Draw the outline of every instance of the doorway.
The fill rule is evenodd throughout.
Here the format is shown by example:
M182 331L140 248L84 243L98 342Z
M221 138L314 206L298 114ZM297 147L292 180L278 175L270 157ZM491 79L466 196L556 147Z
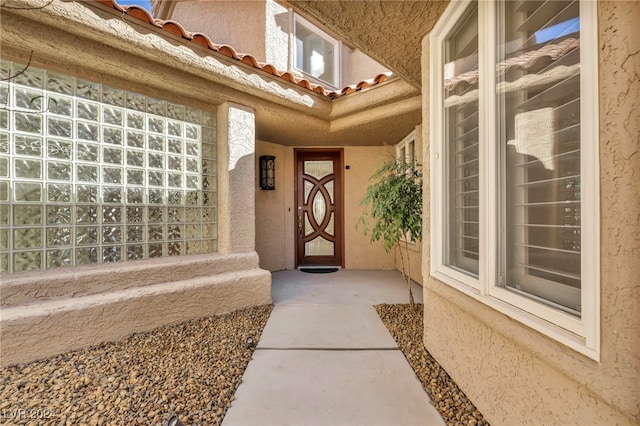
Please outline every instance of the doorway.
M316 266L344 266L343 249L344 245L343 212L343 149L295 149L295 162L296 184L295 188L296 208L297 212L295 222L296 244L296 267L311 265Z

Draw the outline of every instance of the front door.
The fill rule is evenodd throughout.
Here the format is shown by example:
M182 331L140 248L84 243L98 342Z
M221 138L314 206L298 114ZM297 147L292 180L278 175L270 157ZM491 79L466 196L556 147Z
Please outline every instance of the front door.
M296 228L296 249L297 253L296 266L315 265L330 266L343 266L343 227L342 150L298 149L295 151L296 165L296 195L297 205Z

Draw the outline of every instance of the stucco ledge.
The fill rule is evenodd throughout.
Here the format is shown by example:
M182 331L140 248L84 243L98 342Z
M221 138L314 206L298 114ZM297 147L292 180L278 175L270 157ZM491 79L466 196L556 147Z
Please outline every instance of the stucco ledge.
M185 277L147 285L122 288L112 288L105 292L38 301L9 307L3 307L0 322L0 367L43 359L54 355L111 341L118 341L134 333L149 331L161 326L213 315L223 314L247 307L271 304L271 272L249 265L244 269L234 269L205 276Z

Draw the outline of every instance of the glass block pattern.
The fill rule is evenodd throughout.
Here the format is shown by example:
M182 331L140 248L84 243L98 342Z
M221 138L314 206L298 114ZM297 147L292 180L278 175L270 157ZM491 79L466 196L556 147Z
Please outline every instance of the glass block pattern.
M32 67L22 73L24 65L0 60L1 76L19 75L8 81L0 80L0 272L17 272L71 266L213 252L217 250L216 143L215 114L84 80Z

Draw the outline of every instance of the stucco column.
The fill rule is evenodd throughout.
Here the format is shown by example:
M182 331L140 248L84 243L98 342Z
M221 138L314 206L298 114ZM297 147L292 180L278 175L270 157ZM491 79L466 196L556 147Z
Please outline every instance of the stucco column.
M236 104L226 103L218 107L217 113L218 197L218 253L225 254L255 251L255 117L253 109Z

